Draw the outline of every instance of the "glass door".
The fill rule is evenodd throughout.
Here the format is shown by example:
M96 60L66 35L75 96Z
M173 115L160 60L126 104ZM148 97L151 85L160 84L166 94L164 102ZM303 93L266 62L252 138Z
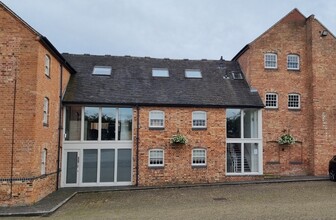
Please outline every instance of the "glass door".
M66 157L65 178L65 184L68 185L78 185L79 167L79 151L77 150L71 150L66 151Z

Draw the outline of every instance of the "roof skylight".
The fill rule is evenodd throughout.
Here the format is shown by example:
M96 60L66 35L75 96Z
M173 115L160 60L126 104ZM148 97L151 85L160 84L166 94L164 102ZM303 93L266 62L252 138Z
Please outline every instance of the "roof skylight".
M155 77L169 77L169 73L168 69L164 68L153 68L152 71L152 76Z
M91 74L96 75L111 75L111 72L112 70L111 66L95 66L93 70L93 73Z
M202 75L200 70L198 69L186 69L185 72L185 77L188 78L202 78Z

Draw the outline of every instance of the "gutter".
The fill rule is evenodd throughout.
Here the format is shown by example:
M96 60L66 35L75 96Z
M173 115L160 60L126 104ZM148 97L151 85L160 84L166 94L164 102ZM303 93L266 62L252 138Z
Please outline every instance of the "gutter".
M60 166L60 158L61 144L62 128L62 90L63 72L63 66L64 65L60 64L60 84L59 101L59 118L58 135L58 143L57 158L57 162L56 167L57 165L56 178L56 192L58 189L59 184Z

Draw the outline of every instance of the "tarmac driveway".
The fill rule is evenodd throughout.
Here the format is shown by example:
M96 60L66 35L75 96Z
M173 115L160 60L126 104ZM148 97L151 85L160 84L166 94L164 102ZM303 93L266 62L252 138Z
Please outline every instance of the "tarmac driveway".
M221 186L188 188L133 191L124 191L97 193L91 193L79 194L52 215L48 217L26 217L25 219L112 219L181 219L185 220L192 219L279 219L336 219L336 183L327 181L286 183ZM3 219L24 219L23 218L5 218Z

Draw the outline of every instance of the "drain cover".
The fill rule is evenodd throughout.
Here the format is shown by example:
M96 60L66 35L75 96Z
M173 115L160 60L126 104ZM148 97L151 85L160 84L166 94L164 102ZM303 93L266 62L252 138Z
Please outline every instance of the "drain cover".
M220 198L213 198L214 201L227 201L227 199L223 197L218 197Z

